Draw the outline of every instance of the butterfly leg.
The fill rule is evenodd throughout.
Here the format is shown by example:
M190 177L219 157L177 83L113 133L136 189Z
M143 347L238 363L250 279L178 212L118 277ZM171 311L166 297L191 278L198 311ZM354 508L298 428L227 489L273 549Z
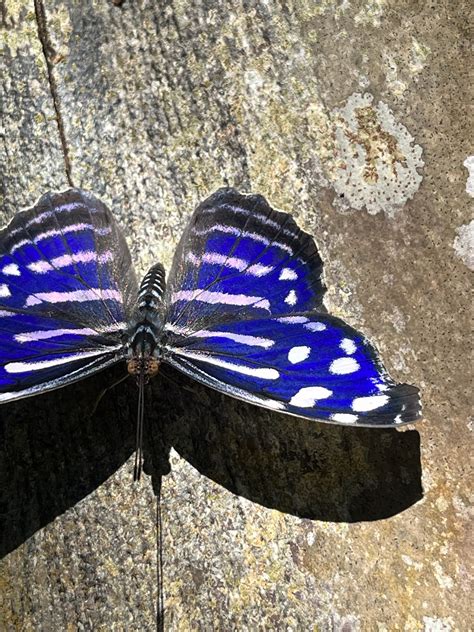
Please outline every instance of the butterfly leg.
M100 402L107 392L126 380L129 376L127 373L126 375L122 377L109 386L102 390L99 394L95 402L90 414L90 418L94 416L97 410L98 406Z

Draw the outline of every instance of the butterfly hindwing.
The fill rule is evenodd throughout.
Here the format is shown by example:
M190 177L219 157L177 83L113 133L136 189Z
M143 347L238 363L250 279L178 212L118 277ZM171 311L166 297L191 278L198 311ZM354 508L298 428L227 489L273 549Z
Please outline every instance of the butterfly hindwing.
M299 229L289 215L273 211L261 196L243 196L232 190L220 190L198 207L180 243L171 273L167 298L169 306L163 342L167 361L190 376L222 392L265 407L300 416L341 424L384 426L414 421L421 414L417 388L406 385L398 385L388 376L373 347L364 336L339 319L328 315L322 303L321 262L313 240Z
M7 401L60 386L83 377L116 361L123 355L121 332L126 329L136 296L137 286L129 252L123 235L108 209L94 197L82 191L72 189L63 193L49 193L43 196L34 207L18 213L7 227L0 232L0 346L2 353L0 360L0 401Z
M340 320L329 315L307 312L292 316L236 321L213 327L209 330L189 331L169 327L168 347L172 353L170 363L196 379L230 395L279 411L330 422L353 425L380 426L410 422L418 418L420 412L417 388L406 385L395 385L379 362L375 351L366 338Z

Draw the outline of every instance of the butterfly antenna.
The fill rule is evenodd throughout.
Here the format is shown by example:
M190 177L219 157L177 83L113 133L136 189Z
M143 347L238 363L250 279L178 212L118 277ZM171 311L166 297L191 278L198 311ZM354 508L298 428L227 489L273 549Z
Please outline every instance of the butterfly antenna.
M137 422L136 437L136 446L134 470L133 481L139 481L141 476L143 460L143 435L144 413L144 401L145 379L145 373L143 369L140 372L138 382L139 391L138 400Z

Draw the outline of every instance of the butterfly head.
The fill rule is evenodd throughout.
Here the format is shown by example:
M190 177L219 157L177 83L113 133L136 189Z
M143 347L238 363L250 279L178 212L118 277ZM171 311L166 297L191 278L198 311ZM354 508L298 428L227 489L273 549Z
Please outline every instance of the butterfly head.
M154 376L158 373L160 361L154 356L141 356L137 355L131 357L127 363L128 374L135 375L138 381L142 375L146 384L152 376Z

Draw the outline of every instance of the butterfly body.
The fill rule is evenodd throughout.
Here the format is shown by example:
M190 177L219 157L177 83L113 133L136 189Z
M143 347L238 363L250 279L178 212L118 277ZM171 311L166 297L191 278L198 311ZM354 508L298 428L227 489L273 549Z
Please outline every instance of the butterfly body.
M413 422L420 417L421 406L417 388L392 381L371 342L341 319L329 315L323 301L325 289L322 274L322 261L312 237L301 230L289 214L274 210L261 195L242 195L233 189L220 189L196 208L178 245L166 285L164 267L154 264L138 287L125 237L109 210L97 198L78 189L44 195L35 206L19 213L0 234L0 403L62 387L124 359L141 387L139 401L143 411L143 386L163 361L220 392L269 409L329 423L359 426L389 426Z
M158 263L150 268L143 280L138 291L137 305L129 331L124 337L124 341L127 347L127 367L129 373L138 377L143 373L146 382L157 373L163 353L161 342L163 327L163 307L162 298L166 287L165 276L165 271L162 265Z

